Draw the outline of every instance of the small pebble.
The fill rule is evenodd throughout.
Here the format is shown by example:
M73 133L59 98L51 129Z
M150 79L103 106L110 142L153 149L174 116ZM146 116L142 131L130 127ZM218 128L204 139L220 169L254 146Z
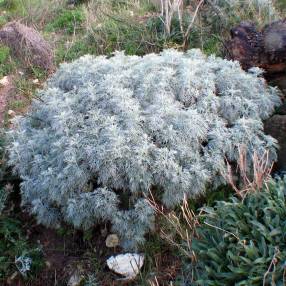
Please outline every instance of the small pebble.
M11 117L15 117L16 115L15 111L11 110L8 110L8 115Z
M8 76L4 76L0 81L0 85L5 86L6 86L10 83L9 82Z
M115 234L111 234L107 236L105 243L106 243L106 247L111 248L117 247L119 244L119 239L117 235Z

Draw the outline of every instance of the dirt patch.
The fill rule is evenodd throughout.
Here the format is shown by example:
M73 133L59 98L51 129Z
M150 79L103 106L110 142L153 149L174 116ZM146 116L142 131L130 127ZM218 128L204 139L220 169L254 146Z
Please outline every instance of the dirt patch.
M116 274L110 271L106 264L106 259L112 255L123 253L125 252L119 247L112 249L106 248L105 243L106 232L103 234L105 226L100 226L94 229L88 239L84 239L84 235L82 231L75 230L67 226L63 229L59 230L48 229L42 226L36 224L35 220L25 213L21 213L21 218L29 240L32 244L40 244L43 251L45 266L40 272L29 281L25 281L18 276L9 284L2 286L52 286L66 286L70 278L76 270L85 277L90 274L94 273L100 286L132 286L145 285L157 285L164 286L170 285L170 281L174 280L181 268L179 257L175 257L169 250L162 250L154 255L154 257L148 257L142 271L145 272L144 277L140 274L135 281L126 281ZM152 271L149 269L148 260L153 259Z

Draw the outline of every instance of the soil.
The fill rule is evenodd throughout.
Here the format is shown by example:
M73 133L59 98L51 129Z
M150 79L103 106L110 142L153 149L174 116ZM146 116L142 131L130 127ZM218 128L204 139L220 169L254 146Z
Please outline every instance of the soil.
M152 257L146 257L142 272L148 273L147 277L139 274L135 281L127 281L109 270L106 264L106 259L113 255L125 253L120 247L114 248L106 248L105 243L106 236L110 233L110 225L99 225L86 235L81 231L73 229L69 226L65 225L59 230L51 229L37 224L36 220L27 213L23 211L20 206L20 199L19 190L15 190L11 197L11 202L13 206L13 213L17 219L22 222L23 229L29 242L33 245L40 245L42 249L44 261L45 265L43 269L31 278L24 280L19 274L12 279L7 279L6 284L0 284L0 286L66 286L71 276L77 271L81 275L87 277L87 275L95 273L100 286L120 286L124 285L133 286L137 286L144 281L148 285L154 285L167 286L178 274L181 268L179 257L174 255L169 247L162 248L155 251ZM14 188L18 189L19 181L15 180ZM151 264L148 263L152 260Z

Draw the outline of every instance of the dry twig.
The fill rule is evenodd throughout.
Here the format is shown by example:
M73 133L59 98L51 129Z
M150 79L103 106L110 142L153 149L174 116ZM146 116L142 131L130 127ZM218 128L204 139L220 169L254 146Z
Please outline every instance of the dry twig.
M238 150L239 154L237 165L237 171L241 179L241 185L242 186L238 187L234 177L231 165L227 160L227 169L226 174L222 174L238 196L243 199L244 199L246 195L250 192L254 192L262 189L265 185L267 188L267 183L271 177L271 172L274 164L270 164L269 157L269 153L267 150L260 159L255 151L252 157L252 165L253 173L250 177L248 169L247 154L245 146L240 146Z

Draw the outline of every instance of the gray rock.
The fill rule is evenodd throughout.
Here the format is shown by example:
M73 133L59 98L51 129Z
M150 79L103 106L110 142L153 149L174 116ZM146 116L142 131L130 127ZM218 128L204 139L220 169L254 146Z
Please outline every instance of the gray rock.
M278 140L279 146L280 147L277 153L278 153L278 161L276 165L277 170L281 170L285 171L286 169L286 115L281 115L277 114L265 121L264 126L265 133L272 136L273 137Z

